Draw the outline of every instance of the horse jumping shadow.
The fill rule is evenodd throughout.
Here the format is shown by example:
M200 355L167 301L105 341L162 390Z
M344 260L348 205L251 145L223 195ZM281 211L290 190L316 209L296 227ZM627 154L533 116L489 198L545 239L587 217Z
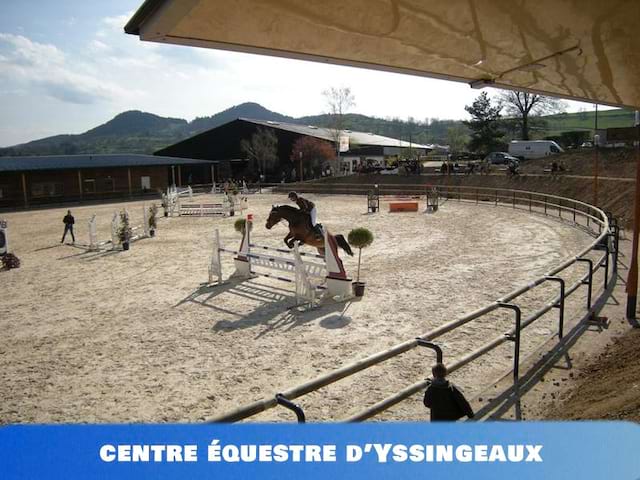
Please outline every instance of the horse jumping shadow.
M257 327L264 327L256 336L256 339L278 330L290 331L295 328L321 319L320 326L329 329L344 328L352 320L344 315L348 307L344 303L333 302L311 309L296 305L295 295L292 291L254 281L243 281L239 282L228 282L218 285L203 285L179 302L173 307L178 307L186 303L193 303L236 318L231 320L227 319L219 320L211 327L211 331L215 333L230 332ZM234 311L214 304L213 300L223 295L233 295L245 299L249 302L260 302L259 306L249 313Z

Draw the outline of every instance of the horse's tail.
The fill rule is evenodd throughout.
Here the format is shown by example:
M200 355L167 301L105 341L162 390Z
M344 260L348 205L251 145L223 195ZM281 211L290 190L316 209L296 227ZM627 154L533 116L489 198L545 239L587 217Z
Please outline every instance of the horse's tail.
M338 246L344 250L348 255L352 256L354 255L352 250L349 244L343 235L339 234L334 236L336 237L335 238Z

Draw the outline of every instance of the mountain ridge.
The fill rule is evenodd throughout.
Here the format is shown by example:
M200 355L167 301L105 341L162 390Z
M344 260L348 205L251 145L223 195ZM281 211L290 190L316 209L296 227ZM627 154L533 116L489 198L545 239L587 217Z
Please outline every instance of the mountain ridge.
M326 127L330 126L330 116L326 114L307 116L296 118L272 111L255 102L244 102L207 117L198 117L189 122L184 119L160 116L153 113L131 110L119 113L110 120L80 134L63 134L47 137L0 149L0 156L53 155L122 153L134 153L149 154L202 132L240 118L248 118ZM412 120L386 119L351 113L345 115L346 127L353 130L373 133L423 144L435 143L446 144L450 129L462 127L466 131L460 120L444 120L432 119L429 123ZM591 111L572 114L561 114L548 117L550 124L545 130L551 132L572 128L586 129L591 122ZM622 126L634 115L628 110L609 110L600 113L602 127ZM609 117L608 125L604 120Z

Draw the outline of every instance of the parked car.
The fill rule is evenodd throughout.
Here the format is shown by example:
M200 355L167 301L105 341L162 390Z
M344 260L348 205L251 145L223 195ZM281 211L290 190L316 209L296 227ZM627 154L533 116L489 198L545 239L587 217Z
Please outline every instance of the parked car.
M581 144L581 148L593 148L593 143L594 142L588 141Z
M514 162L517 164L519 163L519 159L505 152L492 152L485 157L484 161L490 163L494 165L508 165Z

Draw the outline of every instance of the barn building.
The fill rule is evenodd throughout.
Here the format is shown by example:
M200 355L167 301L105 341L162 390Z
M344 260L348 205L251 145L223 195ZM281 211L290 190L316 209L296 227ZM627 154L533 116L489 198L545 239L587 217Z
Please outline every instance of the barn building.
M178 186L197 177L211 177L211 162L184 158L173 158L151 155L115 154L113 155L89 155L0 157L0 208L21 206L25 207L72 201L89 201L152 194L157 198L157 192L164 190L175 181Z
M242 140L248 140L260 129L272 130L278 139L277 148L278 165L267 173L267 181L294 180L295 169L300 169L299 162L292 162L291 157L294 143L300 138L309 137L327 141L336 147L335 134L330 129L307 125L244 118L240 118L201 133L160 150L155 154L164 156L207 160L213 162L216 182L228 178L241 178L247 175L247 180L254 180L249 173L249 162L241 147ZM419 157L424 156L432 147L369 133L344 130L342 135L349 137L349 149L341 153L341 171L336 173L352 173L357 163L365 162L383 165L386 160L399 154L406 149L411 149L414 156ZM210 182L211 178L198 179L200 183ZM303 165L303 170L307 170L309 166ZM308 179L309 175L302 177Z

